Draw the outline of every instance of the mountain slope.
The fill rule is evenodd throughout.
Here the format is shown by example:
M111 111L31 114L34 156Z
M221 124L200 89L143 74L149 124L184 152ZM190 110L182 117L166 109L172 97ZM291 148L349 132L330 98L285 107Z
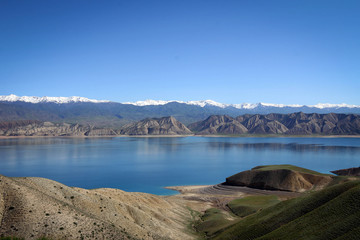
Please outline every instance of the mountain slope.
M203 121L191 124L188 127L189 129L199 135L218 134L243 134L248 132L248 130L240 123L233 118L229 116L225 115L213 115Z
M162 118L146 119L139 122L133 123L125 126L120 130L120 134L125 135L191 135L192 133L187 127L178 121L173 117L164 117Z
M268 118L264 115L262 115L256 114L256 115L249 116L251 115L241 116L240 116L235 119L240 122L248 129L249 133L260 134L282 134L288 131L289 129L280 122L277 120L273 120Z

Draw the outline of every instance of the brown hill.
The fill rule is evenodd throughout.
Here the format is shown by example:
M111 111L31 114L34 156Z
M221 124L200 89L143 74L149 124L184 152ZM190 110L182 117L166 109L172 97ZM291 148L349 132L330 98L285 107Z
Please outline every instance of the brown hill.
M190 130L194 132L198 135L219 134L243 134L248 132L248 130L240 123L233 118L229 116L225 115L213 115L206 119L206 120L198 122L191 124L188 126Z
M333 173L340 176L360 176L360 167L355 168L341 169L340 170L330 171Z
M323 134L326 135L332 134L337 135L351 135L360 134L360 116L352 114L337 114L333 113L325 114L319 114L315 113L311 114L307 114L300 112L296 113L288 114L272 114L266 115L267 118L278 121L285 125L289 130L285 134L296 135Z
M51 180L40 178L9 178L0 175L0 236L13 236L26 239L37 239L44 237L51 239L191 239L191 236L184 231L190 216L189 211L174 200L170 201L165 197L142 193L130 193L115 189L98 189L90 190L78 188L72 188Z
M120 134L125 135L191 135L192 133L185 125L178 121L173 117L164 117L162 118L150 118L134 123L129 124L124 126L119 132Z
M226 178L226 182L224 184L228 185L239 186L245 186L253 188L272 190L279 190L297 192L301 192L309 190L314 190L321 189L332 181L332 177L329 175L321 174L316 172L301 168L290 165L273 165L269 166L259 166L249 170L238 173L230 177Z

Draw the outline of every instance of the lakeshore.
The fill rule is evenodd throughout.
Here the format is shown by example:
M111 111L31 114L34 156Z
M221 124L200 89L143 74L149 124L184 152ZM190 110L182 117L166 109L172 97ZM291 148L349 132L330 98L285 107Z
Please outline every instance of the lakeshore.
M259 135L255 134L235 135L222 135L224 134L219 135L215 134L211 135L198 135L192 134L194 135L113 135L91 136L24 136L0 136L0 139L29 138L116 138L120 137L139 138L174 138L193 137L208 138L212 137L216 138L220 137L229 138L360 138L360 135L291 135L277 134Z

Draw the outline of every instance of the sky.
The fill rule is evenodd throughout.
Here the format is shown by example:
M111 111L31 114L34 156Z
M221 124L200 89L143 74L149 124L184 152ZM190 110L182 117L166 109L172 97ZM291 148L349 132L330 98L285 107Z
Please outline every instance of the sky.
M15 94L21 96L78 96L122 102L151 99L162 100L212 100L224 103L255 103L259 102L291 104L343 103L360 105L360 0L350 0L262 0L170 0L159 1L119 0L60 0L0 0L0 95Z

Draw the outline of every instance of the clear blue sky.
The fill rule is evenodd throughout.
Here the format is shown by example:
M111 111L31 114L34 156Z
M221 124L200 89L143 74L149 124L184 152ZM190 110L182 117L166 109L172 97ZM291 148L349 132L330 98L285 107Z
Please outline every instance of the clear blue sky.
M320 102L360 104L360 0L289 0L279 1L239 0L231 1L191 0L137 1L63 0L59 1L51 0L0 0L0 95L11 94L37 96L79 96L123 102L150 99L175 100L197 100L210 99L224 103L261 102L293 104L315 104Z

